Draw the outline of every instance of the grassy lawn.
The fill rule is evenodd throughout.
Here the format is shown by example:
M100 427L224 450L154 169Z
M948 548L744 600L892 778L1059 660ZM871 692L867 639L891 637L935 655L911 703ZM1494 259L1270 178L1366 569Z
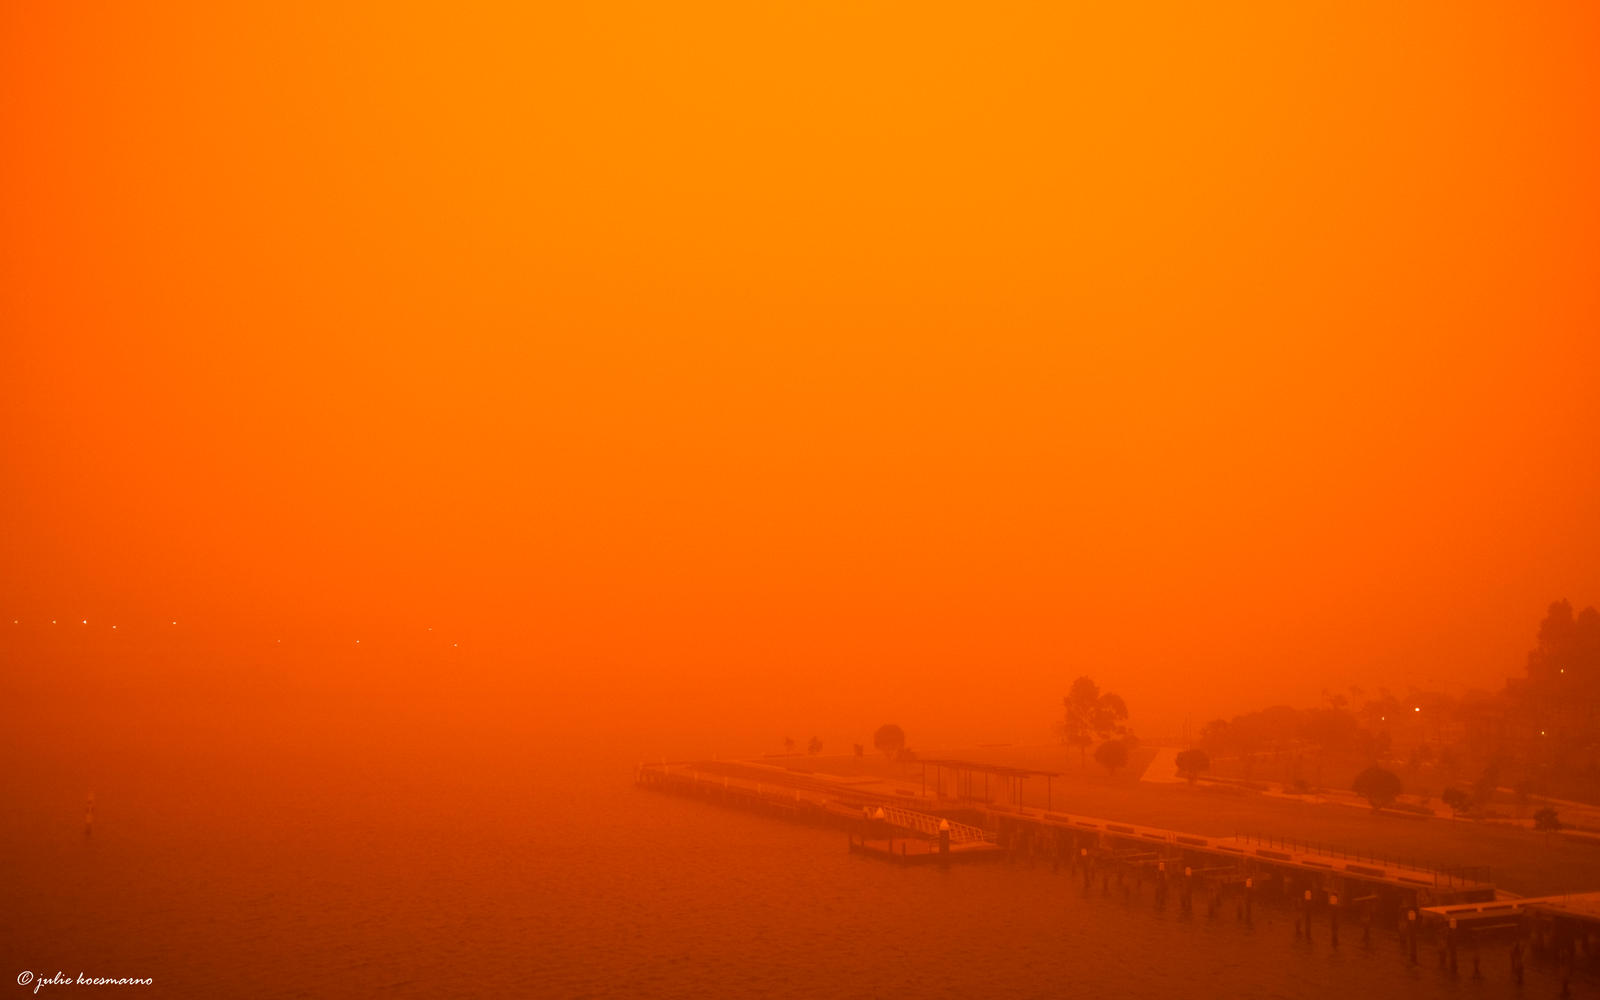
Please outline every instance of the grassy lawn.
M1086 769L1060 748L1008 747L953 751L942 756L1060 772L1052 782L1052 804L1058 810L1214 836L1249 834L1298 840L1430 866L1488 865L1499 887L1523 895L1600 890L1600 846L1508 826L1441 819L1414 819L1340 805L1273 797L1220 786L1146 783L1137 778L1155 751L1145 747L1136 751L1128 767L1111 776L1091 761ZM807 759L802 766L837 773L870 773L919 783L921 766L890 763L881 756L863 758L833 757ZM1025 783L1025 805L1044 807L1046 791L1044 778L1033 778Z

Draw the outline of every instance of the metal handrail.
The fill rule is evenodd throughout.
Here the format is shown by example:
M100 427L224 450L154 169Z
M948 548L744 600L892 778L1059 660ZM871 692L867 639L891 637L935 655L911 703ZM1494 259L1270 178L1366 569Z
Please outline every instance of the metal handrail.
M951 841L956 844L986 842L991 836L980 827L947 820L940 817L891 805L880 806L886 822L930 836L938 836L941 822L948 823Z
M1490 866L1474 865L1449 865L1391 856L1371 851L1351 850L1290 838L1250 833L1240 833L1235 835L1238 840L1275 848L1364 863L1407 870L1432 876L1436 885L1475 884L1487 884L1493 880Z

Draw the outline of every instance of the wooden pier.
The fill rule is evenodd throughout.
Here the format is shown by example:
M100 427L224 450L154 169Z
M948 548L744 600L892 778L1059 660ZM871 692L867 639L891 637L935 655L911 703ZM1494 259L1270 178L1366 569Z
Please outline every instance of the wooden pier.
M997 850L1041 862L1171 877L1184 873L1184 892L1262 891L1312 905L1320 911L1341 905L1391 917L1411 909L1491 902L1498 896L1487 869L1434 868L1270 838L1209 836L1015 804L954 800L909 792L881 779L797 772L758 761L695 761L641 765L636 776L641 785L797 821L840 828L851 834L851 848L867 855L910 859L936 840L939 820L955 823L951 856L989 855ZM866 845L890 841L890 830L900 846L893 852ZM960 762L940 761L942 768L957 768ZM879 809L885 819L872 820Z
M697 761L640 765L636 777L639 786L785 819L844 830L852 854L899 865L934 865L1002 859L1066 870L1085 892L1152 893L1158 909L1174 903L1185 916L1202 908L1213 919L1227 906L1248 926L1258 905L1291 911L1295 935L1339 945L1341 928L1368 942L1375 928L1399 929L1402 950L1417 963L1419 937L1438 943L1441 967L1457 971L1459 948L1468 948L1475 964L1478 944L1501 934L1516 937L1513 963L1520 983L1522 942L1559 961L1600 953L1600 892L1519 899L1497 891L1487 868L1433 867L1300 842L1256 836L1210 836L1021 805L1021 780L1042 773L1011 769L999 787L984 787L985 801L945 797L937 780L931 795L892 779L799 772L760 761ZM978 785L970 777L994 770L940 759L935 766L956 772L955 784Z
M849 849L853 852L881 860L899 864L945 864L1004 859L1009 855L1005 849L992 842L981 842L951 845L946 853L941 851L938 841L909 836L891 837L877 840L858 838L852 833L848 839Z

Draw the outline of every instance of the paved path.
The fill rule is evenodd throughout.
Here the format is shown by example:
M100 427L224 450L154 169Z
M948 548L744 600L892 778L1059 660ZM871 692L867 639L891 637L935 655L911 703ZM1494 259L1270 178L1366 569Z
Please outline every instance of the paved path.
M1179 783L1185 780L1177 774L1176 758L1180 750L1175 747L1159 747L1142 774L1140 781L1155 783Z

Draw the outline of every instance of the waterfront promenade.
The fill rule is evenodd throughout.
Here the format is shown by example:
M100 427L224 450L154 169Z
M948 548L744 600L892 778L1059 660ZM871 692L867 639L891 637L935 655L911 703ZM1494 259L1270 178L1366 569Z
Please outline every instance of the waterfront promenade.
M956 823L963 832L956 842L983 842L1039 860L1075 863L1091 857L1101 863L1150 868L1158 872L1202 872L1207 885L1270 883L1282 891L1312 892L1321 904L1339 906L1338 899L1380 901L1393 908L1494 900L1497 894L1488 869L1480 867L1430 866L1294 840L1245 835L1218 836L1023 805L1022 778L1050 776L1046 772L942 758L924 763L953 773L948 784L942 773L934 786L870 775L842 775L798 771L763 761L689 761L639 765L637 781L652 788L698 796L799 821L829 823L865 837L899 836L908 855L911 841L930 841L936 836L929 825L941 819ZM989 786L984 797L945 794L949 787L971 788L976 773L1015 779ZM1001 789L1011 801L995 801Z

